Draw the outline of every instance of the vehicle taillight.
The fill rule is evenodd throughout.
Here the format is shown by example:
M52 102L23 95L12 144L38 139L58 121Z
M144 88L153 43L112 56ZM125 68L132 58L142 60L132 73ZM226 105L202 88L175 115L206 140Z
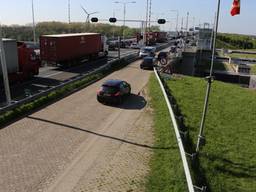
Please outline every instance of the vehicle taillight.
M120 96L121 94L122 93L118 92L113 95L115 96Z
M103 90L102 87L97 91L97 94L101 94Z

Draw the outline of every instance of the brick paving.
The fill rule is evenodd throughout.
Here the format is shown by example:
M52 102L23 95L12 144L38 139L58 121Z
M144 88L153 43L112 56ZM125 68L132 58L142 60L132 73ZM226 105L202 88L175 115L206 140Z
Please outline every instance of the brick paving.
M152 145L151 117L147 107L141 107L141 97L135 95L122 105L117 107L102 105L96 102L95 95L97 89L104 79L92 85L35 113L16 122L0 130L0 192L44 192L53 191L53 192L78 191L144 191L144 185L145 177L148 172L148 161L153 150L143 145ZM147 71L142 71L138 69L138 61L131 66L116 72L106 78L120 78L126 80L132 84L133 93L138 93L146 84L151 72Z

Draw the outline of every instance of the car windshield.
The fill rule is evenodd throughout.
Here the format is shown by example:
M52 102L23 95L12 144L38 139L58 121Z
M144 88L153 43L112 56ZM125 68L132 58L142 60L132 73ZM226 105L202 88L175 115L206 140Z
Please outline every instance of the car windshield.
M145 53L150 53L148 52L154 51L150 48L143 48L141 51Z
M145 58L144 61L144 63L152 63L153 61L153 59L151 58Z
M111 86L103 85L101 89L104 93L110 94L114 94L118 92L119 88L118 90L118 87L114 86Z

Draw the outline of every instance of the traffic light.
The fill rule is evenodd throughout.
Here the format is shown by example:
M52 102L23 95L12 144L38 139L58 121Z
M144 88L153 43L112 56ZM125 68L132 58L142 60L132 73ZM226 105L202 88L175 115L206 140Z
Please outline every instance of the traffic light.
M165 24L166 22L166 20L164 19L158 19L158 24Z
M98 18L96 17L92 17L91 20L91 22L98 22Z
M117 19L113 17L111 17L110 19L109 17L109 22L114 23L118 20Z

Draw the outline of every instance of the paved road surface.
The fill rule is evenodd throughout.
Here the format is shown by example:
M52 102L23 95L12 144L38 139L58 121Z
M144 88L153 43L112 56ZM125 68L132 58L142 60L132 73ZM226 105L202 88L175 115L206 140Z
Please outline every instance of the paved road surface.
M0 130L0 192L33 192L37 191L58 192L62 192L71 191L76 192L86 191L90 192L97 191L103 192L112 191L143 191L143 179L148 171L148 162L153 149L152 144L152 123L144 88L148 81L151 71L141 71L138 66L139 60L129 66L108 76L104 79L74 94L20 120ZM131 83L133 95L121 105L115 107L103 105L96 102L96 91L99 86L104 80L110 78L116 79L118 78L126 80Z
M112 60L112 59L117 57L118 55L117 51L110 51L109 53L109 57L106 59L103 58L99 60L90 62L84 63L78 66L74 66L70 68L66 69L61 68L59 67L47 66L40 68L39 73L39 75L34 77L32 80L21 83L18 83L11 85L11 92L12 100L17 100L15 101L22 99L26 97L26 94L34 94L47 89L50 87L48 86L54 86L58 85L64 81L75 77L78 76L83 73L87 73L104 64L108 61L106 60ZM128 54L136 52L138 50L130 49L121 49L121 57ZM4 90L0 90L0 107L5 105L5 95Z

